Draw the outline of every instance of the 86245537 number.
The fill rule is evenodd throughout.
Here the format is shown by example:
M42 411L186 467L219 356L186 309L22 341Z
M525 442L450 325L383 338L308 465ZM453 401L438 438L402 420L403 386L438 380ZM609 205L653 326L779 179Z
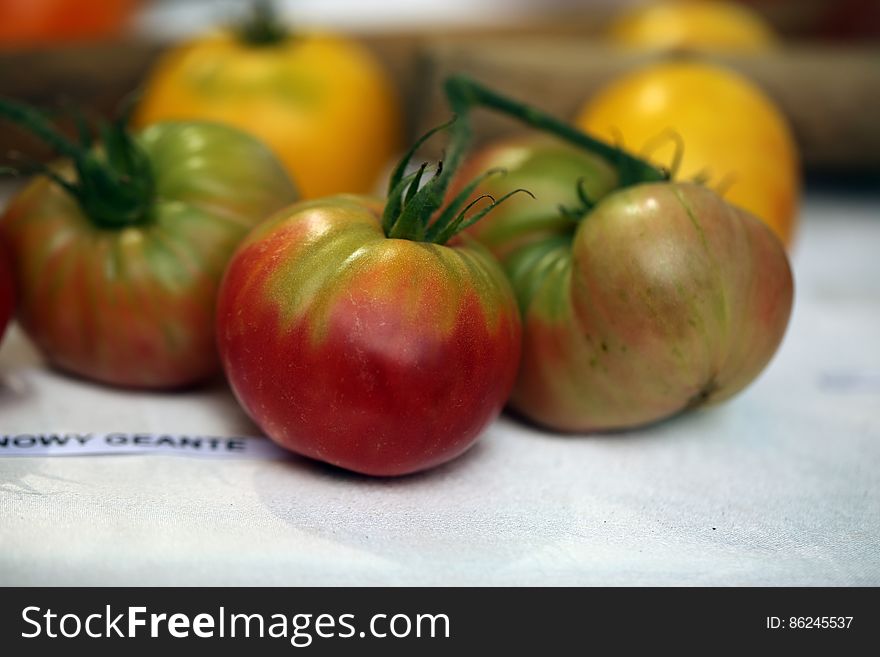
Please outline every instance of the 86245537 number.
M766 616L766 629L849 629L855 617L849 616L794 616L787 618L783 618L776 616Z

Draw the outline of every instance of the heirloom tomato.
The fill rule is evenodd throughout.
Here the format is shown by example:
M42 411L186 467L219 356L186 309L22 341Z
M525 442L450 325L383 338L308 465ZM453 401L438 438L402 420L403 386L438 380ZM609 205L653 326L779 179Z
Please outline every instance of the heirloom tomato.
M612 42L629 47L656 50L685 49L689 50L755 52L772 48L776 42L774 31L758 13L740 3L715 0L665 0L639 5L621 13L611 26L609 32Z
M204 379L219 369L213 329L216 290L229 257L248 229L271 213L295 200L295 191L282 166L264 145L234 128L206 123L159 123L132 137L119 125L102 127L103 145L75 144L54 131L41 115L9 101L1 101L0 114L28 125L69 158L46 170L14 198L0 220L0 236L9 248L13 264L21 325L51 363L64 370L105 383L148 388L178 387Z
M715 192L695 184L663 181L663 173L620 149L614 149L538 111L502 98L471 82L453 79L451 99L467 98L465 106L452 102L461 115L471 102L503 109L530 125L567 138L581 150L577 160L570 147L528 137L487 146L466 164L452 190L459 193L472 176L504 166L507 178L485 177L470 197L500 194L508 180L535 192L537 200L514 198L471 229L501 260L519 301L523 324L523 349L520 369L509 405L538 424L562 431L590 431L627 428L657 421L683 410L730 397L748 385L768 363L783 338L792 306L793 282L784 246L766 225L748 213L725 202Z
M356 42L336 36L287 32L265 16L260 15L239 31L229 30L213 33L176 48L162 58L149 79L135 121L140 125L166 119L205 119L231 124L259 137L274 150L292 176L304 198L315 198L336 193L369 193L388 162L400 146L402 118L390 80L370 52Z
M295 452L358 472L374 475L402 475L439 465L465 451L502 409L515 378L520 350L520 319L512 292L496 260L473 240L453 233L461 224L463 199L451 204L439 222L428 225L442 197L432 198L439 175L417 192L421 173L399 180L387 202L361 196L341 195L295 204L253 230L232 257L218 299L217 335L221 356L231 386L246 411L273 440ZM411 186L404 199L403 186Z
M680 163L674 164L676 179L685 179L706 176L725 198L765 221L786 244L790 244L795 229L800 182L799 163L796 146L785 117L759 88L738 74L717 66L697 62L673 61L649 66L626 75L613 82L585 104L574 123L583 130L608 139L620 139L629 148L641 149L652 159L676 160L668 154L676 146L674 138L680 140Z

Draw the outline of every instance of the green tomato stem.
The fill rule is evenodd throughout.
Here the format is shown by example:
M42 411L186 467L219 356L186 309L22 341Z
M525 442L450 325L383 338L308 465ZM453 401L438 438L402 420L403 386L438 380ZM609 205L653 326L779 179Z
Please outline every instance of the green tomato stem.
M473 224L514 194L528 191L519 189L496 199L488 197L490 203L469 217L465 216L476 204L468 200L485 176L504 172L494 171L472 181L438 214L452 179L473 141L470 114L475 107L484 107L512 117L534 128L556 136L569 143L604 158L617 168L621 187L642 183L669 180L668 174L624 150L605 143L535 108L502 95L463 75L455 75L445 81L445 93L456 118L446 124L434 128L419 139L396 167L389 182L388 199L382 221L383 229L388 237L444 244L455 235ZM433 134L445 128L451 132L445 160L428 182L419 188L425 169L425 164L414 174L405 175L407 168L416 150ZM576 222L593 208L594 200L587 197L583 189L583 181L578 181L578 195L583 207L573 209L560 207L560 212Z
M20 126L42 140L60 155L71 160L76 172L76 180L68 180L46 165L34 164L34 170L45 175L59 185L77 201L85 215L98 227L110 229L119 229L149 221L155 194L152 168L146 155L130 135L122 121L101 124L98 129L102 142L101 148L95 148L91 132L80 115L75 116L81 143L75 143L62 134L43 113L23 103L0 97L0 116Z
M554 135L571 144L602 157L617 167L620 178L620 186L623 187L643 182L653 182L669 180L668 174L645 161L620 148L613 146L580 131L569 124L526 104L514 100L500 94L463 75L454 75L446 79L445 86L446 95L453 112L462 117L461 124L467 124L470 111L479 106L498 111L541 131Z
M239 37L245 44L255 47L265 47L277 45L287 40L292 35L286 25L280 20L275 6L272 0L254 0L251 7L250 14L235 30Z

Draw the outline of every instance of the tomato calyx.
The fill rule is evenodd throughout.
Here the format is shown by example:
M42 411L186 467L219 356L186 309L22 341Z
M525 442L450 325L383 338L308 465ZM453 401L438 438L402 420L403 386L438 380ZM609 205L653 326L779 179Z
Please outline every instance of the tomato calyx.
M534 196L526 190L516 189L497 199L488 194L471 201L471 195L487 177L506 173L499 169L487 171L464 187L441 212L440 208L452 178L473 138L469 113L478 106L500 112L603 158L615 167L619 175L618 189L646 182L669 181L670 174L620 148L605 143L537 109L504 96L463 75L453 75L445 81L446 96L455 118L429 131L418 140L397 165L389 181L388 198L382 219L382 227L387 237L444 244L456 234L474 224L511 196L521 192ZM413 156L424 142L437 132L449 129L450 139L446 160L435 167L429 180L421 184L429 168L427 162L413 172L406 174ZM584 181L579 181L577 193L582 205L576 208L559 208L561 215L576 223L591 211L596 202L585 192ZM469 216L468 212L484 199L490 202Z
M252 4L249 14L234 30L242 42L253 47L263 47L274 46L284 42L291 36L290 31L279 18L276 7L271 0L257 0Z
M597 202L589 195L586 189L586 178L582 177L578 179L576 187L577 196L580 203L580 206L568 206L561 204L558 207L560 215L573 223L577 223L593 209Z
M386 237L433 243L443 245L454 236L480 220L499 205L515 194L525 193L535 198L527 189L515 189L497 199L487 194L469 202L471 195L481 182L490 177L507 173L502 169L493 169L482 174L468 184L440 211L452 175L457 168L470 140L470 128L467 121L460 121L454 118L448 122L432 129L419 138L396 166L389 180L388 197L382 219L382 226ZM406 173L413 156L420 146L436 133L448 129L453 130L446 167L441 160L434 168L432 177L422 185L422 180L429 167L428 163L423 163L414 173ZM469 216L468 212L485 198L490 202Z
M75 180L69 180L55 169L45 164L33 162L22 168L6 168L1 172L14 174L39 173L47 176L73 197L90 220L100 228L119 229L149 221L155 195L154 177L148 158L126 128L126 116L111 122L101 121L96 130L102 144L96 146L93 131L80 113L74 112L78 133L78 143L63 135L42 112L25 104L5 98L0 98L0 116L22 127L54 149L58 154L69 159L76 173Z

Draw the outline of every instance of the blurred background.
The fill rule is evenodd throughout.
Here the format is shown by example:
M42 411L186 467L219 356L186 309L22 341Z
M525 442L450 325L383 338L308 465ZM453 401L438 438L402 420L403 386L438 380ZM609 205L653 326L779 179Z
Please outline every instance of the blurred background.
M484 0L480 2L465 0L446 0L441 3L425 0L277 0L276 5L281 14L303 26L374 32L419 30L431 32L474 27L491 30L511 28L549 28L587 35L596 33L617 13L645 4L644 0ZM247 6L248 0L1 0L4 21L0 25L4 47L11 48L67 41L84 41L120 35L124 32L152 39L174 39L197 33L209 25L241 13ZM868 40L879 35L880 4L873 0L737 0L764 18L782 35L788 38L835 40Z
M684 52L741 72L767 94L791 125L804 171L811 176L874 183L880 170L880 128L871 113L880 103L880 3L875 0L744 0L719 3L743 9L737 16L726 10L709 17L672 17L647 11L659 5L718 5L707 0L679 3L600 0L456 0L434 1L278 0L274 3L279 19L293 34L319 31L343 34L368 47L391 81L403 111L398 121L404 144L449 114L439 90L442 79L451 72L467 72L499 89L571 120L586 101L615 79L650 62ZM46 106L81 105L98 114L110 115L127 95L142 88L163 52L212 30L242 23L253 2L205 0L0 0L0 94ZM0 130L0 158L15 150L43 160L50 155L42 146L16 130ZM483 141L515 128L496 117L481 117L477 133Z
M447 0L438 3L425 0L278 0L272 3L206 0L0 0L0 94L46 107L84 107L91 116L113 116L125 99L140 98L139 124L167 118L205 118L236 123L262 138L279 153L307 197L342 191L376 191L402 146L449 117L441 83L449 74L464 72L511 96L535 104L606 139L615 140L667 167L676 158L671 141L655 152L657 139L670 130L685 138L683 173L692 178L707 170L718 190L735 181L732 199L766 220L789 242L796 226L796 200L801 183L875 189L880 178L880 128L871 109L880 106L880 3L875 0L668 0L664 2L593 0ZM340 46L301 60L289 49L293 74L269 62L273 50L241 42L229 61L246 62L237 67L219 62L205 44L213 33L265 35L253 20L254 7L271 7L288 45L305 36L331 33L367 52L338 58ZM640 82L629 79L654 63L683 60L703 63L742 75L750 86L744 93L768 108L754 108L738 96L725 101L695 76L676 89L665 74L653 73ZM778 157L789 181L784 201L774 200L774 190L757 192L770 200L754 205L736 195L743 187L743 166L755 177L768 160L761 130L778 117L786 125L772 130L773 138L793 136L794 148ZM278 104L286 76L301 85L345 86L335 101L348 109L334 109L330 100L310 118ZM0 165L22 157L46 161L52 154L35 139L5 125L0 130ZM524 128L483 111L476 116L477 145ZM327 143L336 149L344 139L353 144L348 154L360 163L359 171L336 172ZM259 105L242 100L253 81L275 75L274 97ZM725 157L723 143L739 142L737 129L754 139L753 154L744 162ZM193 79L202 75L234 101L198 96ZM659 88L675 98L663 110L654 107ZM203 51L199 62L181 63L186 49ZM424 157L441 157L442 142L430 142ZM780 219L766 216L773 204L787 204ZM624 79L630 90L607 92ZM685 116L695 107L702 107L702 117ZM740 93L735 80L724 89Z

